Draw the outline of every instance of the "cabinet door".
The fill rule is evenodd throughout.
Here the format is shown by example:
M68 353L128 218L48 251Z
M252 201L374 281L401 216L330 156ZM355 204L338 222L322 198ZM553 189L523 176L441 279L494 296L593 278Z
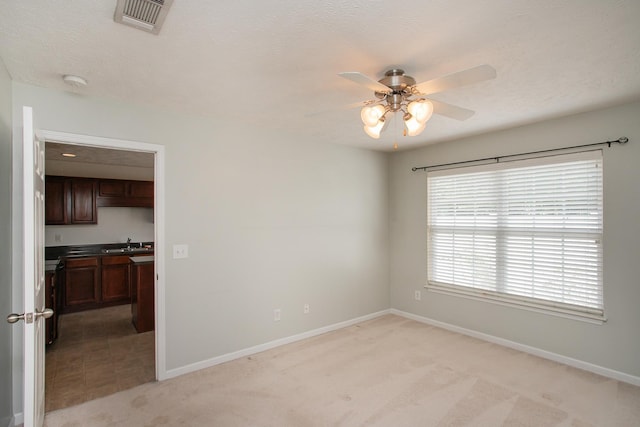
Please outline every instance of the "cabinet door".
M69 209L68 205L70 188L69 181L62 177L53 177L47 176L45 182L45 224L50 225L63 225L69 223Z
M103 302L130 301L130 285L129 260L129 256L109 256L102 258L101 279L101 294Z
M98 275L98 258L83 258L67 260L65 271L65 287L64 304L65 310L80 308L84 305L98 304L100 301Z
M75 178L71 180L71 223L76 224L97 224L96 191L96 184L95 180L89 179L81 179Z
M132 298L132 321L138 333L154 330L155 312L154 303L155 305L154 284L155 275L154 272L154 265L151 261L150 263L138 264L134 263L132 266L132 288L135 288L135 298Z
M48 344L52 344L57 337L57 318L58 314L57 312L56 295L55 286L56 288L55 277L55 273L48 271L45 275L45 306L54 309L54 315L45 320L45 342Z
M122 180L110 180L102 179L98 181L98 186L99 190L98 193L100 197L126 197L126 181Z
M129 197L136 197L153 198L154 194L154 181L129 181Z

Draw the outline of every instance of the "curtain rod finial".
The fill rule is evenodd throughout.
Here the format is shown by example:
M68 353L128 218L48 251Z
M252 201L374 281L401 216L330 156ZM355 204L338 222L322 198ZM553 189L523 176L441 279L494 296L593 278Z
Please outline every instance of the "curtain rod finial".
M620 144L624 144L628 142L628 138L626 137L620 137L618 140L618 141Z

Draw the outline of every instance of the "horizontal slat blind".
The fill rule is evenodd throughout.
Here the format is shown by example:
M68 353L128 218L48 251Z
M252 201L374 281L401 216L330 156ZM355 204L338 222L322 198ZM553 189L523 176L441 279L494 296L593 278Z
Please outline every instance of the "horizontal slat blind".
M599 316L603 315L602 269L602 235L603 229L602 160L601 151L591 152L428 173L428 285L434 287L464 287L495 298L502 295L531 303Z

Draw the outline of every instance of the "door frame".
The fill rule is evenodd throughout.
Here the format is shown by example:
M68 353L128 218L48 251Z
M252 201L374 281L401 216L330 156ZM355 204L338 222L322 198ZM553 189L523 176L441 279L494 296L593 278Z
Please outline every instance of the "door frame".
M156 279L155 286L155 362L156 380L160 381L168 378L166 364L166 345L165 262L165 153L163 145L127 140L92 136L45 130L36 130L36 135L46 142L54 142L75 145L143 152L154 154L154 254Z

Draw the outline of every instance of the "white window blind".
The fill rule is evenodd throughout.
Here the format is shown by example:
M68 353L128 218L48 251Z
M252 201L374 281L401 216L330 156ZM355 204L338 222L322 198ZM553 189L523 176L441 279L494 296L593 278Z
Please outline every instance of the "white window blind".
M603 218L602 153L598 151L432 172L428 172L428 289L469 295L507 303L599 319L603 319L602 250Z

